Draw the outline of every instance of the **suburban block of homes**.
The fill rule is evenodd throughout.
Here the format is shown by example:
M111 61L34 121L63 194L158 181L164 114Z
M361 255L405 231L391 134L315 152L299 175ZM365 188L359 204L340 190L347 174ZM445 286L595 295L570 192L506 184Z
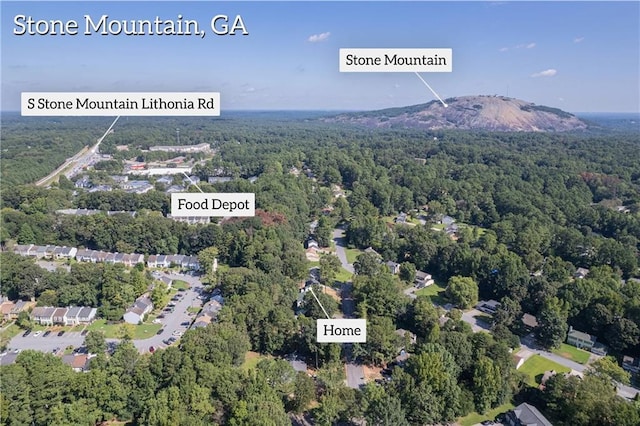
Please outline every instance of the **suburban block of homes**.
M85 249L78 249L74 247L64 247L48 245L46 246L31 245L18 245L14 246L13 251L17 254L27 257L32 257L38 259L74 259L79 262L122 264L132 267L140 263L145 263L145 258L143 254L131 253L132 254L118 253L114 253L102 251ZM146 263L148 267L154 268L178 266L184 269L198 270L200 266L197 256L177 255L150 255Z
M68 326L72 326L91 323L95 319L97 312L97 308L85 307L35 307L31 313L31 318L36 322L42 325L51 325L58 324Z

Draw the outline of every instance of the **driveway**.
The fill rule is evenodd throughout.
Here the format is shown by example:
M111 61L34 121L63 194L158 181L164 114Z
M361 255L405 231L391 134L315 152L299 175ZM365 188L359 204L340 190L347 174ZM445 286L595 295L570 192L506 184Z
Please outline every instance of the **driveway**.
M490 324L489 324L481 319L478 319L478 317L486 316L487 315L476 309L472 309L467 312L463 312L462 316L462 320L470 324L472 328L473 332L481 332L479 331L490 332Z
M333 239L335 243L336 247L336 254L340 261L344 269L353 274L354 270L353 265L348 262L345 249L346 243L345 244L344 230L340 228L333 229Z

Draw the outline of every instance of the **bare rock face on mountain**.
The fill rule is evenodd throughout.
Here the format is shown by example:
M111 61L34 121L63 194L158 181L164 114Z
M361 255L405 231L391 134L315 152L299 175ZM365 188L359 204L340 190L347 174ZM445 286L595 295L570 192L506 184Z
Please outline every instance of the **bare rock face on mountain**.
M368 112L342 114L324 119L324 121L360 124L380 128L420 128L432 130L452 129L467 130L541 132L560 132L587 129L587 124L573 115L559 109L537 105L517 99L499 96L466 96L446 99L446 108L438 101L433 101L426 104Z

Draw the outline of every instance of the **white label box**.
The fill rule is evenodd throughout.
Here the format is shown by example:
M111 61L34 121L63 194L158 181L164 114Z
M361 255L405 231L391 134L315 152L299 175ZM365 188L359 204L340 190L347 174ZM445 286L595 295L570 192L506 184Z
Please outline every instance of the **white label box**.
M322 343L366 343L366 319L317 319L317 342Z
M339 53L340 61L339 72L452 72L452 48L341 48Z
M255 216L255 193L171 193L171 215L174 217L251 217Z
M215 92L21 92L21 116L28 116L220 116L220 92Z

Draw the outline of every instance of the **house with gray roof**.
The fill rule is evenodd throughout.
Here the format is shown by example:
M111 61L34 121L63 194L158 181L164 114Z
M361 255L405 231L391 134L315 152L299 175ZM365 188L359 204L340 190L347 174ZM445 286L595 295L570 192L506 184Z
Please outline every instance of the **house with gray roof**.
M552 423L548 421L536 407L526 403L522 403L507 413L504 423L508 426L552 426Z
M597 338L587 333L582 332L574 329L570 325L566 340L568 344L572 345L578 348L590 350L593 348L596 343Z
M145 317L147 313L151 312L153 308L153 303L146 294L137 299L132 306L128 308L123 316L124 321L131 324L139 324L143 322Z

